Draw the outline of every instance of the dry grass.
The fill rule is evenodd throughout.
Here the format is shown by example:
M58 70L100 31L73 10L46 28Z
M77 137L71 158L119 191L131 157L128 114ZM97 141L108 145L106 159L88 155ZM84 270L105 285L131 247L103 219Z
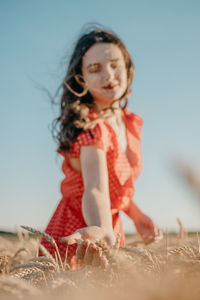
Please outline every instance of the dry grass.
M74 271L64 265L59 263L59 257L56 261L44 248L44 257L37 257L39 241L21 233L20 232L18 241L10 241L0 237L0 295L1 299L42 299L55 299L60 300L68 298L76 300L79 296L83 299L113 299L117 300L126 299L136 299L140 300L147 299L199 299L200 291L199 283L200 277L200 260L199 241L198 236L188 236L180 220L178 220L180 228L178 236L165 235L164 239L156 244L151 244L150 246L130 247L132 246L108 248L106 244L100 241L96 243L102 250L106 262L101 267L85 266L85 268ZM27 228L32 233L35 229ZM36 232L43 236L45 235L40 232Z

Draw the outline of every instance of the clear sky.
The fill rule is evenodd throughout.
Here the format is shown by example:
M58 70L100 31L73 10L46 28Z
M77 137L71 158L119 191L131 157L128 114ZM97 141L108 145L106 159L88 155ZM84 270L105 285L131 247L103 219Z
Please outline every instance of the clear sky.
M99 1L89 0L36 0L32 1L22 0L0 0L0 91L1 111L0 126L1 130L0 165L0 178L1 182L0 195L0 229L14 230L15 224L22 224L44 229L61 197L60 190L60 183L63 178L61 170L62 159L56 153L56 145L51 136L49 128L52 121L57 115L47 96L39 87L41 85L54 93L61 82L67 66L66 61L83 26L89 22L98 22L114 30L124 41L132 56L136 67L135 79L132 87L133 93L129 101L129 108L144 118L143 141L144 170L136 185L135 201L147 214L151 216L162 229L177 230L176 216L181 219L187 230L200 230L200 206L195 195L179 177L175 170L174 160L181 160L200 170L199 152L200 148L200 88L200 0L150 0ZM134 231L132 223L123 217L125 229L130 232Z

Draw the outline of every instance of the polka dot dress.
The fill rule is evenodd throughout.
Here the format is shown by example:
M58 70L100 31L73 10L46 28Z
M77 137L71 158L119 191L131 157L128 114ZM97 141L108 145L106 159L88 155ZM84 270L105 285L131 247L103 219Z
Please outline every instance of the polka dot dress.
M109 184L109 190L114 234L121 233L121 245L124 245L124 234L120 217L118 211L127 209L134 193L134 183L141 172L142 168L141 139L141 129L143 121L139 116L126 109L122 111L122 117L126 128L127 146L128 144L129 159L123 150L112 127L103 118L99 119L94 128L89 131L82 132L72 146L69 153L63 152L59 152L63 157L62 170L65 175L65 177L61 184L61 188L62 198L55 211L45 231L54 238L58 246L62 259L65 260L66 250L66 246L59 243L59 238L72 234L77 229L87 226L82 214L81 204L84 188L82 174L72 169L69 163L69 157L77 158L80 157L80 150L82 146L92 145L105 151L107 161ZM73 262L75 254L76 245L70 245L68 249L67 257L69 262ZM46 240L42 239L41 244L46 247L51 254L55 257L55 248ZM89 115L91 120L97 117L98 113L92 108Z

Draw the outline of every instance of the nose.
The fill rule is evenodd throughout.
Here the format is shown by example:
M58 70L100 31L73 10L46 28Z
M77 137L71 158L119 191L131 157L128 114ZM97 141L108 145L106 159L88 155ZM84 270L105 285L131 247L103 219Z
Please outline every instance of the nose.
M103 77L105 81L110 81L114 76L114 70L109 66L105 66L103 70Z

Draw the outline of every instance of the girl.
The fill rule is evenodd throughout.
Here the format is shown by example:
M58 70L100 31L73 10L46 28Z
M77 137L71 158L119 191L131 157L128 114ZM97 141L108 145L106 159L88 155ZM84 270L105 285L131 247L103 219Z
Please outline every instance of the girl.
M142 171L141 136L142 118L126 109L134 72L134 66L129 53L122 41L114 34L99 28L84 34L78 41L73 52L65 78L62 85L63 89L60 106L60 114L55 123L60 125L57 133L58 151L63 157L62 171L66 176L61 185L62 198L45 231L55 238L62 258L64 261L66 250L66 244L70 245L68 249L68 262L75 265L76 238L87 240L104 239L109 246L114 244L117 233L121 234L120 244L124 245L125 241L119 211L123 210L132 220L137 230L145 244L152 242L161 234L150 218L143 213L132 200L134 193L134 182ZM43 239L42 243L54 256L54 248L49 242ZM89 245L85 242L80 246L86 250Z

